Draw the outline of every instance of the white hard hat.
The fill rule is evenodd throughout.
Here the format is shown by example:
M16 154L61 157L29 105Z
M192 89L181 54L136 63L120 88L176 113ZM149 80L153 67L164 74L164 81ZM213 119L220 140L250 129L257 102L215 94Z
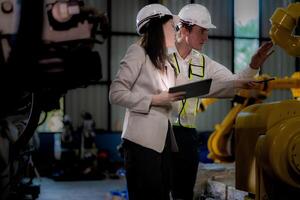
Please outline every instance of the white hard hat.
M136 19L136 23L137 33L139 34L143 34L140 32L142 27L150 21L150 19L158 17L162 17L168 15L173 16L169 9L166 7L160 4L149 4L142 8L138 13Z
M178 15L180 19L181 22L190 25L197 25L204 28L208 29L212 28L216 28L216 26L211 23L211 17L209 12L206 7L203 6L199 4L188 4L181 9Z

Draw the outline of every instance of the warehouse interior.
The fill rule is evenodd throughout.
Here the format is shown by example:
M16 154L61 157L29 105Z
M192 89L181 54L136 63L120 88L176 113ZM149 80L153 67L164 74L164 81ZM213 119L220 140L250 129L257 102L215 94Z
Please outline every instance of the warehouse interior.
M197 116L196 126L200 160L194 192L194 200L211 199L234 200L265 200L298 199L300 194L300 134L299 130L300 110L299 96L300 80L300 19L300 0L117 0L54 0L34 1L0 0L0 65L2 72L0 110L0 200L34 199L44 200L79 199L128 200L123 157L121 146L121 136L125 112L125 107L109 104L109 88L116 75L128 47L139 39L136 29L136 17L139 10L146 5L156 3L165 5L175 16L185 4L196 3L204 6L210 11L212 22L218 28L209 30L208 40L202 52L225 66L233 73L237 73L249 65L252 56L263 42L272 41L274 45L272 54L261 67L256 79L265 82L254 98L250 91L246 90L239 91L234 98L222 98L206 99L203 109ZM61 23L55 23L48 13L59 3L66 5L71 9L80 9L80 14ZM281 35L272 28L277 23L283 26L278 30L290 30Z

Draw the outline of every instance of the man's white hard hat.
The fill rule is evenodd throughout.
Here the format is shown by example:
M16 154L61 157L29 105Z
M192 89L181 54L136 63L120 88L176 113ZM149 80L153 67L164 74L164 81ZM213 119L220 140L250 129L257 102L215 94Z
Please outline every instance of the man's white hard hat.
M166 7L160 4L151 4L144 6L138 13L136 19L136 25L137 33L141 35L142 34L141 31L142 27L150 21L150 19L156 18L158 17L160 18L167 15L173 16L169 9Z
M178 15L180 19L181 22L190 25L197 25L204 28L208 29L212 28L216 28L216 26L212 24L210 14L207 8L199 4L188 4L181 9Z

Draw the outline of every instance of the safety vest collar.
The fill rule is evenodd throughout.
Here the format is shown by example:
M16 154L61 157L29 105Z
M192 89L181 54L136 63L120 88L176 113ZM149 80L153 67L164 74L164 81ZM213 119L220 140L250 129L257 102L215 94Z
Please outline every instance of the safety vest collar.
M188 77L191 81L195 75L196 78L197 77L203 78L205 74L205 60L204 56L200 53L194 50L191 51L192 55L196 53L197 54L196 56L192 56L189 61L188 72ZM174 52L172 58L173 56L172 62L172 66L176 74L177 75L179 75L181 73L177 55L176 56L176 52ZM200 59L197 61L195 60Z

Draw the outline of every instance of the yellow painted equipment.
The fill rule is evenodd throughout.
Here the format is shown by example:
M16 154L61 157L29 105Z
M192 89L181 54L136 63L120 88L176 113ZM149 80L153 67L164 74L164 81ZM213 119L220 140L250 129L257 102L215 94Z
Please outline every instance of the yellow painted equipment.
M216 98L205 98L201 99L201 102L198 110L196 111L199 112L204 112L207 108L208 106L214 103L219 99Z
M232 133L233 129L233 125L236 117L241 110L247 106L249 98L244 101L244 102L236 104L225 117L221 124L216 124L215 126L215 130L210 136L208 140L208 145L209 153L208 158L212 159L215 162L232 162L234 161L234 157L232 155L231 146L229 141L231 140Z
M249 106L241 111L236 118L235 131L236 136L235 145L236 155L235 153L236 169L236 188L245 191L255 194L255 200L269 199L272 200L282 199L286 200L291 199L300 198L300 102L296 100L286 100L281 102L257 104Z
M272 25L271 30L270 28L269 34L271 38L273 43L278 45L286 51L289 55L294 56L300 56L300 37L298 36L293 35L293 33L299 22L300 12L300 3L292 3L286 8L277 8L272 16L270 20Z
M266 96L270 94L272 90L277 89L291 89L294 98L300 97L300 72L295 72L291 77L279 78L274 78L276 79L262 84L257 92L253 94L254 90L241 90L237 95L236 101L234 106L226 116L223 121L215 126L215 130L210 136L208 140L209 158L214 160L214 162L233 162L234 160L233 148L230 143L231 143L231 138L234 131L234 126L236 118L240 111L250 105L257 103L262 103L262 101ZM267 79L270 78L266 75L264 75L256 78L259 80Z
M300 72L296 72L291 77L277 78L273 80L264 82L256 93L251 90L241 90L237 95L235 99L235 105L227 115L221 124L216 125L215 131L211 135L208 141L209 157L216 162L231 162L235 161L236 169L236 189L242 190L254 194L256 200L291 200L300 199L300 90ZM292 3L286 8L278 8L274 13L270 19L272 26L269 32L272 42L285 50L289 55L300 57L300 36L293 35L295 28L299 25L300 7L300 3ZM262 103L262 100L267 97L273 89L291 89L294 99L270 103ZM259 76L257 80L265 80L269 78L268 76Z

